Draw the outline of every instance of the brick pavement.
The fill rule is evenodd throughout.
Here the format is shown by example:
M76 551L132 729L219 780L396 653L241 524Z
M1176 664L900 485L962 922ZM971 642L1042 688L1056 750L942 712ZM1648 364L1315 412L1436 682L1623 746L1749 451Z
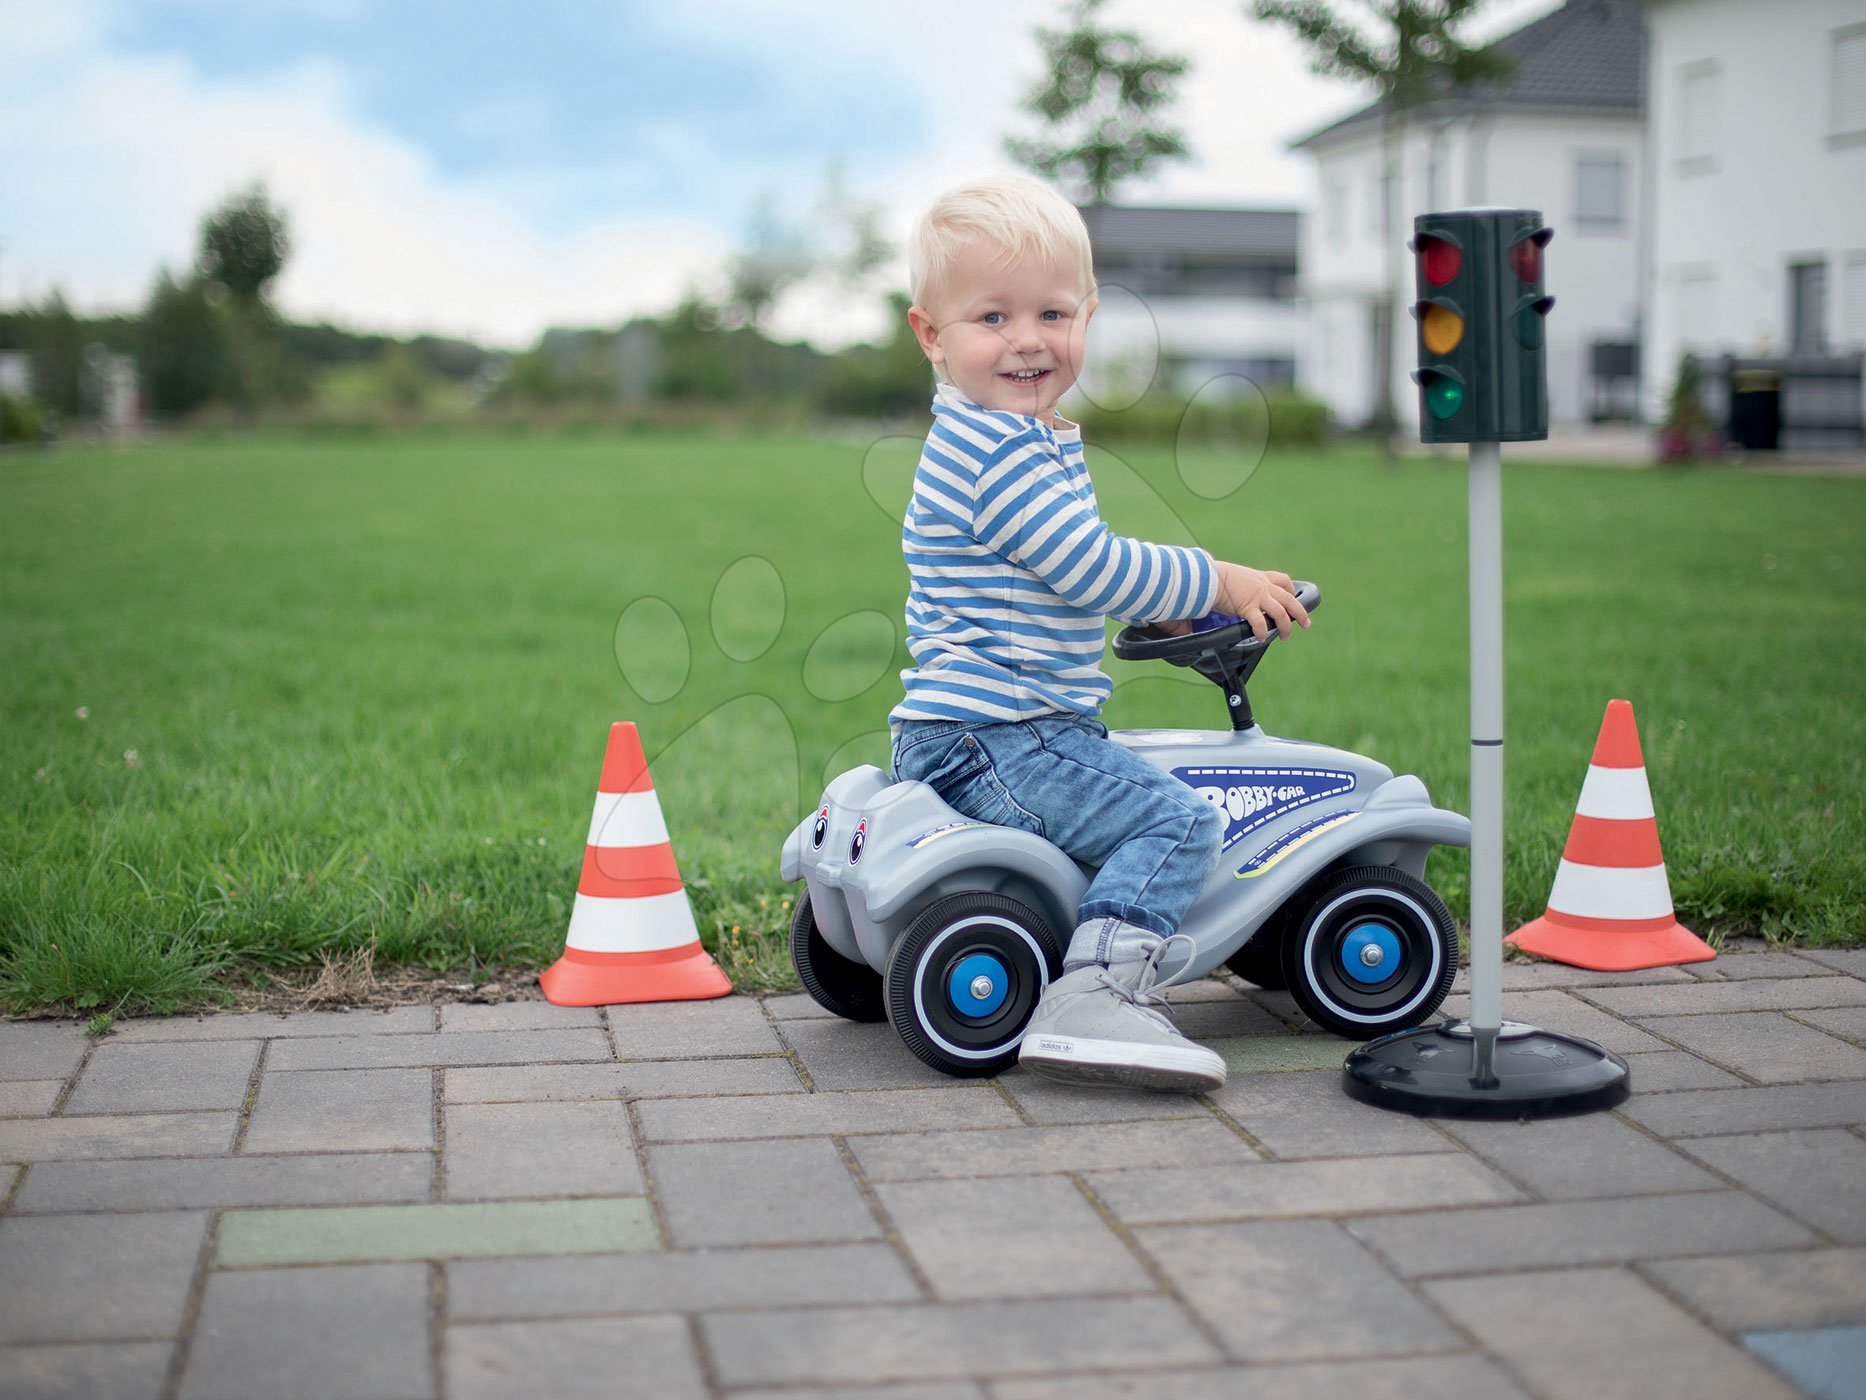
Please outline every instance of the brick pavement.
M601 1395L984 1400L1463 1395L1587 1400L1859 1395L1866 1370L1866 953L1753 949L1690 968L1614 976L1526 963L1507 967L1505 1015L1598 1038L1629 1056L1636 1094L1615 1113L1523 1124L1417 1120L1358 1104L1337 1087L1344 1042L1303 1032L1290 999L1219 979L1181 990L1183 1024L1227 1055L1231 1082L1205 1098L1067 1089L1013 1071L994 1081L948 1081L913 1061L887 1027L843 1024L796 996L583 1012L526 1004L137 1021L94 1043L73 1023L0 1022L0 1398L422 1400Z

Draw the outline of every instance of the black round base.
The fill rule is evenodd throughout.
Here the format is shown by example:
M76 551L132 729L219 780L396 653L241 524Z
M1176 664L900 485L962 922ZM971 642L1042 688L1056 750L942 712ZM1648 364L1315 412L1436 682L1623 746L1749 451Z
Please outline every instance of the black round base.
M1446 1022L1380 1037L1351 1052L1343 1067L1343 1088L1350 1096L1372 1104L1421 1115L1498 1118L1543 1117L1588 1112L1611 1107L1625 1100L1630 1091L1630 1071L1625 1061L1588 1040L1506 1020L1496 1034L1487 1067L1482 1062L1484 1046L1467 1022Z

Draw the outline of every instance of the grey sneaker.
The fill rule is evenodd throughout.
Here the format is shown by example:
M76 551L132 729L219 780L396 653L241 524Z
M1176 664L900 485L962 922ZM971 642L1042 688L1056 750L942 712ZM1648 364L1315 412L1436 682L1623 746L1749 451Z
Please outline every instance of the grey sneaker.
M1156 1007L1155 993L1178 981L1183 972L1156 984L1160 960L1175 941L1192 942L1186 935L1176 934L1158 943L1142 961L1107 968L1097 965L1067 973L1047 987L1027 1027L1019 1052L1020 1065L1046 1077L1071 1083L1104 1084L1196 1092L1220 1087L1227 1078L1223 1057L1186 1039Z

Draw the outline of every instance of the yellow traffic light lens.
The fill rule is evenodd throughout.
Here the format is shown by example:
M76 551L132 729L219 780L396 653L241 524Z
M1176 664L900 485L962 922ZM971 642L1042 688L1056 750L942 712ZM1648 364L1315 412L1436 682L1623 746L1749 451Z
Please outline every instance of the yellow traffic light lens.
M1463 339L1465 327L1464 319L1448 308L1437 304L1427 304L1421 323L1423 340L1427 350L1434 355L1449 354Z

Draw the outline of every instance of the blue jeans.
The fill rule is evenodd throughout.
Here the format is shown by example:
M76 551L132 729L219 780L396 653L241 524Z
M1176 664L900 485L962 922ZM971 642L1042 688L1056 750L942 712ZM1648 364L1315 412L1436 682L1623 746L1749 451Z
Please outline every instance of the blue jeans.
M1023 829L1045 838L1079 862L1100 867L1078 907L1078 930L1097 922L1100 946L1072 938L1067 963L1123 961L1146 954L1125 934L1172 935L1216 864L1224 824L1218 812L1188 786L1108 739L1107 726L1087 717L1057 716L1017 722L901 721L893 743L891 766L896 779L925 781L953 808L972 819Z

